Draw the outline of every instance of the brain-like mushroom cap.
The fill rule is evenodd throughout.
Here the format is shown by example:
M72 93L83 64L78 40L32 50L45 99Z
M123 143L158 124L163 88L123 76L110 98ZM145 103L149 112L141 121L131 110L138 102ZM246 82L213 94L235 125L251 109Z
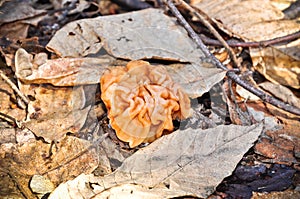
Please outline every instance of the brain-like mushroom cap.
M117 137L124 142L129 142L129 147L134 147L142 143L151 142L160 137L164 130L169 131L173 131L173 125L172 120L176 118L181 119L185 119L191 115L190 101L187 95L181 90L180 86L173 82L167 71L163 66L157 65L151 65L147 62L143 61L131 61L124 67L118 66L110 70L105 72L101 78L101 97L107 108L111 126L116 132Z

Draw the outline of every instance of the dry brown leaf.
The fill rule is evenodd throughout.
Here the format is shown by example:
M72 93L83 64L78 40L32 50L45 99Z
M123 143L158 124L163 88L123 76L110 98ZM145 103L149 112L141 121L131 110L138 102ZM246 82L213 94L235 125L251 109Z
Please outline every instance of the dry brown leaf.
M1 179L1 183L6 186L0 186L0 196L4 198L4 197L11 198L22 199L24 198L24 194L20 193L20 188L16 186L16 184L9 174L6 172L2 170L0 171Z
M69 180L82 173L91 173L98 165L98 155L95 148L87 141L79 139L74 137L68 136L59 143L52 146L41 141L34 141L18 144L3 144L0 146L1 150L0 155L1 156L0 163L1 168L5 168L5 172L11 176L15 176L14 181L27 197L34 198L31 191L28 186L32 176L36 174L43 176L51 181L56 186L60 183Z
M205 12L211 17L221 22L224 26L225 30L232 32L235 36L239 37L248 41L258 41L263 40L270 39L275 37L284 36L288 34L293 33L299 30L299 25L294 21L286 20L282 20L284 15L281 11L276 8L268 1L246 0L248 1L232 0L222 1L222 2L215 0L194 0L191 4L199 8Z
M300 56L296 59L291 56L287 55L281 51L272 47L268 47L263 50L257 49L251 49L251 57L255 68L269 80L272 82L279 84L290 86L294 88L300 88L300 80L299 76L300 72ZM294 50L300 52L300 48Z
M0 37L5 37L11 39L9 40L16 39L26 38L28 29L30 24L35 25L44 18L45 14L46 14L45 10L37 10L32 7L28 2L23 2L15 0L11 0L4 3L0 8Z
M269 159L272 159L272 163L284 164L288 164L290 165L297 162L296 158L294 156L294 150L293 150L295 146L293 142L293 141L286 139L278 139L278 136L275 140L268 138L264 138L260 139L258 143L256 144L254 149L256 154L259 154Z
M206 197L212 193L225 176L229 176L246 151L251 147L262 131L262 125L242 126L228 125L230 126L219 126L215 128L204 130L194 129L179 130L171 134L162 137L145 148L141 149L125 160L121 166L113 173L103 177L95 177L91 175L82 175L72 181L61 184L48 198L75 198L79 192L83 198L89 198L98 194L97 197L101 197L101 192L107 196L107 192L102 191L126 184L134 184L153 189L158 191L162 189L170 191L166 197L175 195L179 196L190 195L200 197ZM93 186L89 187L83 186L90 182Z
M97 58L66 58L50 60L39 60L40 56L36 55L33 59L32 55L28 54L24 49L20 48L16 53L15 60L16 75L18 79L27 84L38 84L49 83L55 86L71 86L91 84L97 84L104 70L106 70L113 60L113 58L108 56L104 56Z
M296 107L299 107L300 109L300 99L294 95L294 93L289 89L288 88L281 85L270 83L272 82L264 82L259 84L259 86L265 90L270 93L274 96L287 103Z
M0 36L3 37L8 38L11 40L16 40L26 38L27 36L28 31L30 24L28 24L21 22L13 22L15 23L10 23L1 25L0 30L1 28L1 31Z
M271 39L287 35L299 31L300 25L296 21L283 19L284 15L280 10L273 6L270 1L260 1L254 0L240 1L234 0L222 1L222 2L215 0L214 1L208 0L193 0L192 4L207 13L211 17L221 22L225 29L224 30L247 41L259 41ZM300 72L299 68L300 62L300 39L283 45L278 45L271 47L259 49L250 48L250 53L253 61L253 65L256 66L258 71L264 75L271 81L296 88L300 88L300 83L299 76Z
M30 102L28 106L28 117L26 123L23 124L32 131L35 135L39 137L43 137L49 143L54 140L58 141L64 137L68 133L77 133L82 128L85 123L88 113L92 106L90 105L85 106L86 100L83 88L81 87L74 88L62 87L53 87L49 85L31 86L27 89L22 91L26 94L30 92L34 92L35 94L31 96L35 98L35 100Z
M7 143L15 143L16 139L15 134L16 134L15 129L11 128L6 128L1 126L1 122L0 124L0 144Z
M264 124L264 129L267 130L275 130L281 127L278 124L278 119L273 116L272 116L262 111L265 111L265 107L264 106L262 110L256 110L249 105L247 103L247 109L248 117L252 118L254 121L259 122L263 122ZM251 105L255 104L256 106L256 103L252 103Z
M113 62L113 58L109 56L103 56L99 58L64 58L53 60L45 60L43 61L39 60L39 54L34 57L28 53L23 49L20 48L16 53L15 59L16 75L20 80L28 84L33 83L37 84L44 83L49 83L56 86L70 86L88 84L94 84L98 83L102 74L106 69L111 68L109 65ZM165 65L169 73L174 81L180 84L184 90L190 97L195 98L202 95L203 93L208 92L211 87L222 79L223 79L226 73L225 71L216 70L213 65L207 59L207 62L203 62L201 67L197 66L197 64L179 64Z
M176 20L165 15L161 10L153 9L147 9L145 10L117 15L100 17L92 19L81 20L70 23L56 33L47 46L49 50L54 52L63 57L77 57L86 56L99 53L104 49L108 54L118 58L133 60L149 58L190 62L192 64L183 64L173 69L169 65L168 70L175 81L177 80L191 97L196 97L200 96L215 84L224 78L225 72L215 67L210 60L206 59L203 53L189 37L186 32L181 26L177 24Z
M0 25L4 23L7 23L19 20L28 19L34 17L43 13L45 13L45 10L37 10L32 7L28 2L21 2L17 0L8 0L10 1L6 1L0 8Z

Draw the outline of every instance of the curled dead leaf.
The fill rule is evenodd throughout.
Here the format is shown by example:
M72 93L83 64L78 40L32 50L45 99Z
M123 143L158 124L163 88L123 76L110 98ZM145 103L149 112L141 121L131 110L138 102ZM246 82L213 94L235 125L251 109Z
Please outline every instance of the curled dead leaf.
M119 66L109 71L105 72L101 79L101 97L105 104L108 110L108 115L112 127L114 128L119 139L123 141L128 142L130 147L134 147L144 142L151 142L160 137L164 131L173 131L173 125L172 120L176 118L185 119L191 115L190 101L187 95L183 92L178 84L174 83L163 66L154 66L144 61L132 61L128 63L126 68Z

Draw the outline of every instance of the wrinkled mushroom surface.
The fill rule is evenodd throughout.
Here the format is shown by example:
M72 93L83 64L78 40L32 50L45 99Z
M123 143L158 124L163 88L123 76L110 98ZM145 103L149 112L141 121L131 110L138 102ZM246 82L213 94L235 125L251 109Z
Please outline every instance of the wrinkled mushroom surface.
M116 132L117 137L124 142L129 142L129 147L134 147L142 143L151 142L160 137L165 130L169 132L173 130L173 125L172 120L176 118L181 119L185 119L191 115L190 101L187 95L181 90L180 86L173 82L167 71L163 66L157 65L151 65L147 62L143 61L131 61L124 67L118 66L110 70L105 72L101 78L101 97L107 108L111 126Z

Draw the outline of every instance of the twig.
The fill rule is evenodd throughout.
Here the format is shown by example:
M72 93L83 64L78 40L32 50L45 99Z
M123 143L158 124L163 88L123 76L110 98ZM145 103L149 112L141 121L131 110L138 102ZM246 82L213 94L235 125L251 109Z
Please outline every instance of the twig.
M16 120L12 117L8 115L1 112L0 113L0 119L4 120L9 123L14 125L18 125L17 124Z
M267 47L273 45L279 44L285 42L289 42L300 38L300 31L297 31L297 32L287 35L268 40L261 41L255 42L247 42L231 41L227 41L227 44L232 47L247 47L256 48ZM203 41L205 44L209 45L222 46L221 42L220 41L208 38L206 36L202 35L200 35L200 37Z
M223 38L209 22L209 16L206 14L201 10L197 9L197 11L192 7L188 4L182 0L178 0L181 5L186 9L188 10L196 16L197 16L201 23L206 26L209 30L226 49L229 54L229 55L232 60L235 67L240 68L240 64L238 61L236 56L234 52L231 48Z
M1 112L0 113L0 119L1 119L11 124L15 127L17 127L21 129L25 128L24 127L22 123L22 122L19 121L11 116L8 115Z
M3 72L4 71L0 70L0 77L5 80L8 85L11 86L11 87L18 95L24 102L27 106L29 104L29 100L17 87Z
M294 114L299 115L300 115L300 109L289 104L283 102L273 97L254 87L243 80L233 71L232 70L228 70L217 58L212 55L206 46L205 46L200 38L191 27L183 17L181 14L172 2L172 0L166 0L166 2L168 6L171 11L183 26L189 34L190 36L202 51L203 51L204 55L211 59L217 67L227 71L227 76L241 86L247 90L254 94L260 98L264 101L277 107Z

